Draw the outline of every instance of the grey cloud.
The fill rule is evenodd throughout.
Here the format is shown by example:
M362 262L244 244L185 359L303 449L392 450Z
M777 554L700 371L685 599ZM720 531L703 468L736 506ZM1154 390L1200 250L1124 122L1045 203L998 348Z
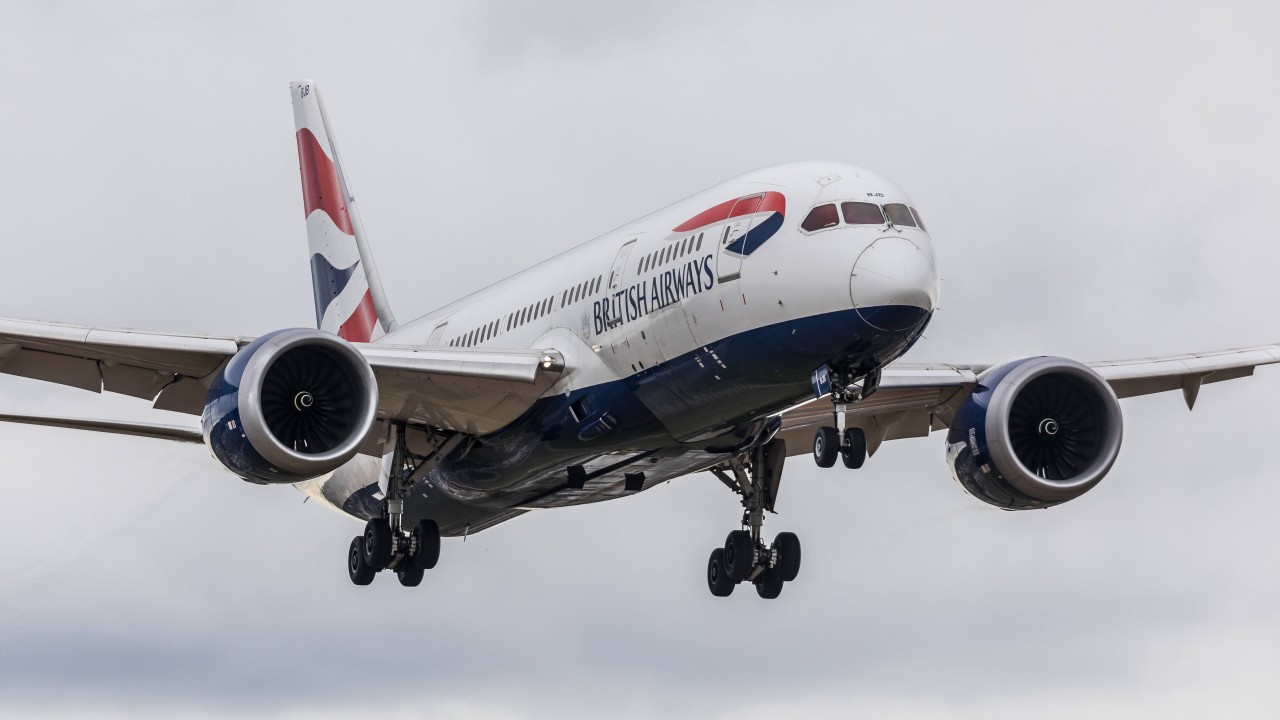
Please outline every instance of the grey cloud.
M1094 359L1275 342L1280 254L1269 223L1278 181L1275 9L1242 3L1202 10L1161 5L827 4L468 5L27 4L0 10L3 107L0 112L7 261L0 285L0 316L251 335L312 320L286 81L310 75L322 85L389 291L400 315L418 314L726 177L774 162L820 157L866 164L905 185L934 231L945 278L942 307L912 359L978 361L1047 352ZM1262 369L1256 378L1206 388L1193 415L1176 396L1126 400L1126 444L1112 477L1079 501L1042 513L1002 514L968 498L947 476L939 437L889 444L858 474L819 470L793 457L770 531L797 530L805 542L805 569L777 603L708 597L701 577L706 556L741 513L714 479L695 475L617 503L532 514L446 547L440 568L414 593L384 579L361 591L343 577L342 550L359 527L283 488L250 487L217 468L204 449L27 427L0 428L0 713L39 716L343 716L715 716L898 717L1275 716L1280 584L1269 561L1279 540L1269 407L1280 390L1280 371ZM147 418L145 403L0 378L5 410Z

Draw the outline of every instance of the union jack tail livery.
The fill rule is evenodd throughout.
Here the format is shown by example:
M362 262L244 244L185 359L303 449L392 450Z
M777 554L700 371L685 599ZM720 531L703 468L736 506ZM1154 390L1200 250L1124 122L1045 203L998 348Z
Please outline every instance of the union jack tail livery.
M763 599L775 599L801 570L799 536L787 530L767 539L764 518L775 510L782 476L805 454L820 468L860 469L884 442L945 431L945 460L954 481L979 501L1009 511L1042 509L1074 500L1100 483L1118 457L1125 428L1118 398L1180 390L1191 408L1203 385L1250 376L1259 365L1280 364L1280 344L1224 351L1085 364L1064 357L1033 355L984 365L898 363L923 334L937 310L940 281L932 239L910 197L894 182L864 168L826 160L776 165L733 177L398 326L388 308L321 98L313 81L291 83L318 327L277 329L243 344L234 337L157 333L0 318L0 373L151 400L155 408L200 417L199 426L0 413L0 423L17 422L204 444L220 464L247 483L292 485L312 500L366 523L344 551L350 581L363 587L384 570L412 588L440 561L441 537L465 537L528 512L624 498L693 473L710 472L739 497L743 519L707 557L706 582L712 595L724 598L746 583Z
M343 173L333 134L315 83L309 80L296 80L291 83L291 90L305 214L306 218L317 327L353 342L368 342L377 334L395 329L396 323L390 310L360 222L354 199Z

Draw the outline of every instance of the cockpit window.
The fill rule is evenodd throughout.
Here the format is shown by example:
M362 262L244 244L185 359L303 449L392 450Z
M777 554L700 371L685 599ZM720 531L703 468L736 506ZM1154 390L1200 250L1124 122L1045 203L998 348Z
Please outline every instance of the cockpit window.
M913 206L910 210L920 229L928 231L919 213Z
M839 218L835 204L825 204L813 208L801 224L801 228L808 232L812 232L828 228L833 227L839 224Z
M910 227L916 227L917 224L909 208L904 204L886 204L884 209L890 220L895 226Z
M854 225L882 225L886 223L879 207L873 203L857 202L843 202L841 206L845 224Z

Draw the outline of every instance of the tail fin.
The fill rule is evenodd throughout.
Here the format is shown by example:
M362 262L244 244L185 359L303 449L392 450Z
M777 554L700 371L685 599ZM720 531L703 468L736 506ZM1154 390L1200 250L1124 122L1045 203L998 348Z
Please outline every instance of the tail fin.
M355 200L345 179L331 128L315 83L309 80L296 80L290 83L310 253L317 328L333 332L351 342L369 342L379 322L384 333L398 327L384 293L355 205Z

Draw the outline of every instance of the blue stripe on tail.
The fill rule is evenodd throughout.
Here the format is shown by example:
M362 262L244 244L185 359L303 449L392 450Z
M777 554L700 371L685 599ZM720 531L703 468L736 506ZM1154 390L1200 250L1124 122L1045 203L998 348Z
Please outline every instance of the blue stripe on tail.
M337 269L324 257L317 252L311 256L311 268L312 276L317 328L321 327L325 310L344 289L359 264L358 259L351 267L344 269Z

